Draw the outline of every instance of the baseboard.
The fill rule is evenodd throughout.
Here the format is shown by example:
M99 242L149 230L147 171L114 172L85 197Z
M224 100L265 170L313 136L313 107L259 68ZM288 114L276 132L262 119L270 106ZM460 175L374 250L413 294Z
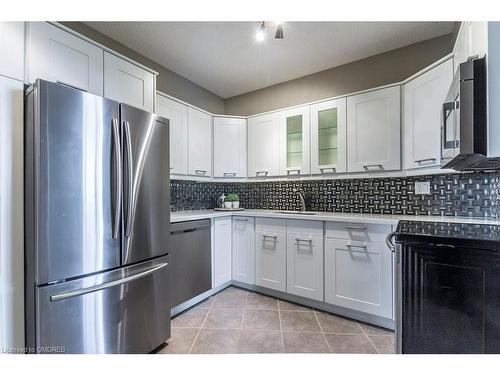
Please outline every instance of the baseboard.
M334 305L323 302L289 294L284 292L274 290L254 285L248 284L233 280L232 285L271 296L291 302L299 304L327 312L343 316L392 330L395 330L395 324L393 320L362 312Z

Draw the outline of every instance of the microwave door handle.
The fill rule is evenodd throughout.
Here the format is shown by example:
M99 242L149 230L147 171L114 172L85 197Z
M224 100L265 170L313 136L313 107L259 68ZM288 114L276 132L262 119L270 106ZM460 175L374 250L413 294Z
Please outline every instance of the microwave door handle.
M443 130L442 143L442 147L447 149L446 145L447 135L447 121L451 113L451 111L455 109L455 102L445 102L443 105L442 112Z

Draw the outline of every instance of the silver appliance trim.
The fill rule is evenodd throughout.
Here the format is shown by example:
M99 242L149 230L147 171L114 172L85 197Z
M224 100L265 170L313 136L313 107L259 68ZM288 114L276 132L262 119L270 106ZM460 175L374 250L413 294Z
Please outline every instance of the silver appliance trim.
M145 277L169 265L165 262L158 265L154 266L147 270L127 277L97 285L91 287L83 288L63 293L50 296L50 300L54 302L77 296L78 296L109 288L116 286L135 280Z

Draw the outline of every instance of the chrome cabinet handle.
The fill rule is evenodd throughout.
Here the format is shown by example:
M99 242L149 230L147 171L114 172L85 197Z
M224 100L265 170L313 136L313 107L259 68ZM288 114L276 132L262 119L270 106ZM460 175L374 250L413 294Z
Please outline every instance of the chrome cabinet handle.
M197 170L199 169L195 170L195 174L199 175L203 175L207 173L207 171L205 170Z
M169 264L166 262L158 265L154 267L140 273L127 277L98 285L67 292L50 296L50 301L53 302L94 292L105 289L115 286L123 284L149 275L167 266Z
M320 168L320 173L326 173L326 171L331 170L331 173L336 173L336 168L332 167L328 167L330 168Z
M248 222L248 219L236 218L234 218L235 221Z
M378 167L379 169L383 169L383 165L381 164L366 164L368 165L363 165L363 168L367 169L371 167Z
M273 235L263 234L262 236L264 239L269 238L274 239L272 240L277 240L277 235Z
M127 217L125 231L125 237L129 237L131 230L132 215L133 201L133 160L131 139L129 122L125 120L124 124L127 155L127 185L128 183L127 190Z
M345 228L348 230L365 230L368 228L365 226L359 226L349 225L345 225Z
M425 159L415 160L415 163L420 163L428 161L432 161L434 162L438 159L434 158L427 158Z
M394 253L395 251L395 245L393 241L392 240L396 234L396 232L391 232L386 238L386 244L390 250L390 251Z
M223 175L226 176L235 176L238 174L235 172L224 172Z
M300 175L300 169L289 169L291 170L287 170L287 175L293 174Z
M257 171L256 174L256 176L262 176L260 175L266 176L268 175L268 171Z
M347 242L346 247L350 248L353 247L358 248L367 249L368 246L364 244L360 245L356 244L348 243Z
M295 241L298 243L305 242L310 244L311 246L312 244L312 239L307 239L295 238Z
M115 207L115 212L113 232L112 238L117 239L119 235L120 219L121 215L122 195L122 166L121 145L119 131L119 124L118 119L112 119L112 126L114 149L114 155L116 164L115 179L114 183L116 188Z

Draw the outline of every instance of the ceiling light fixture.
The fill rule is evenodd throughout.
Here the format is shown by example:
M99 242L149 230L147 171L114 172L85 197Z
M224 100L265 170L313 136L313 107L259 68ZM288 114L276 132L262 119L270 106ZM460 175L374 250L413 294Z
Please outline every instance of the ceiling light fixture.
M264 41L265 37L265 22L262 22L258 30L257 31L256 35L256 39L259 43L260 42Z

